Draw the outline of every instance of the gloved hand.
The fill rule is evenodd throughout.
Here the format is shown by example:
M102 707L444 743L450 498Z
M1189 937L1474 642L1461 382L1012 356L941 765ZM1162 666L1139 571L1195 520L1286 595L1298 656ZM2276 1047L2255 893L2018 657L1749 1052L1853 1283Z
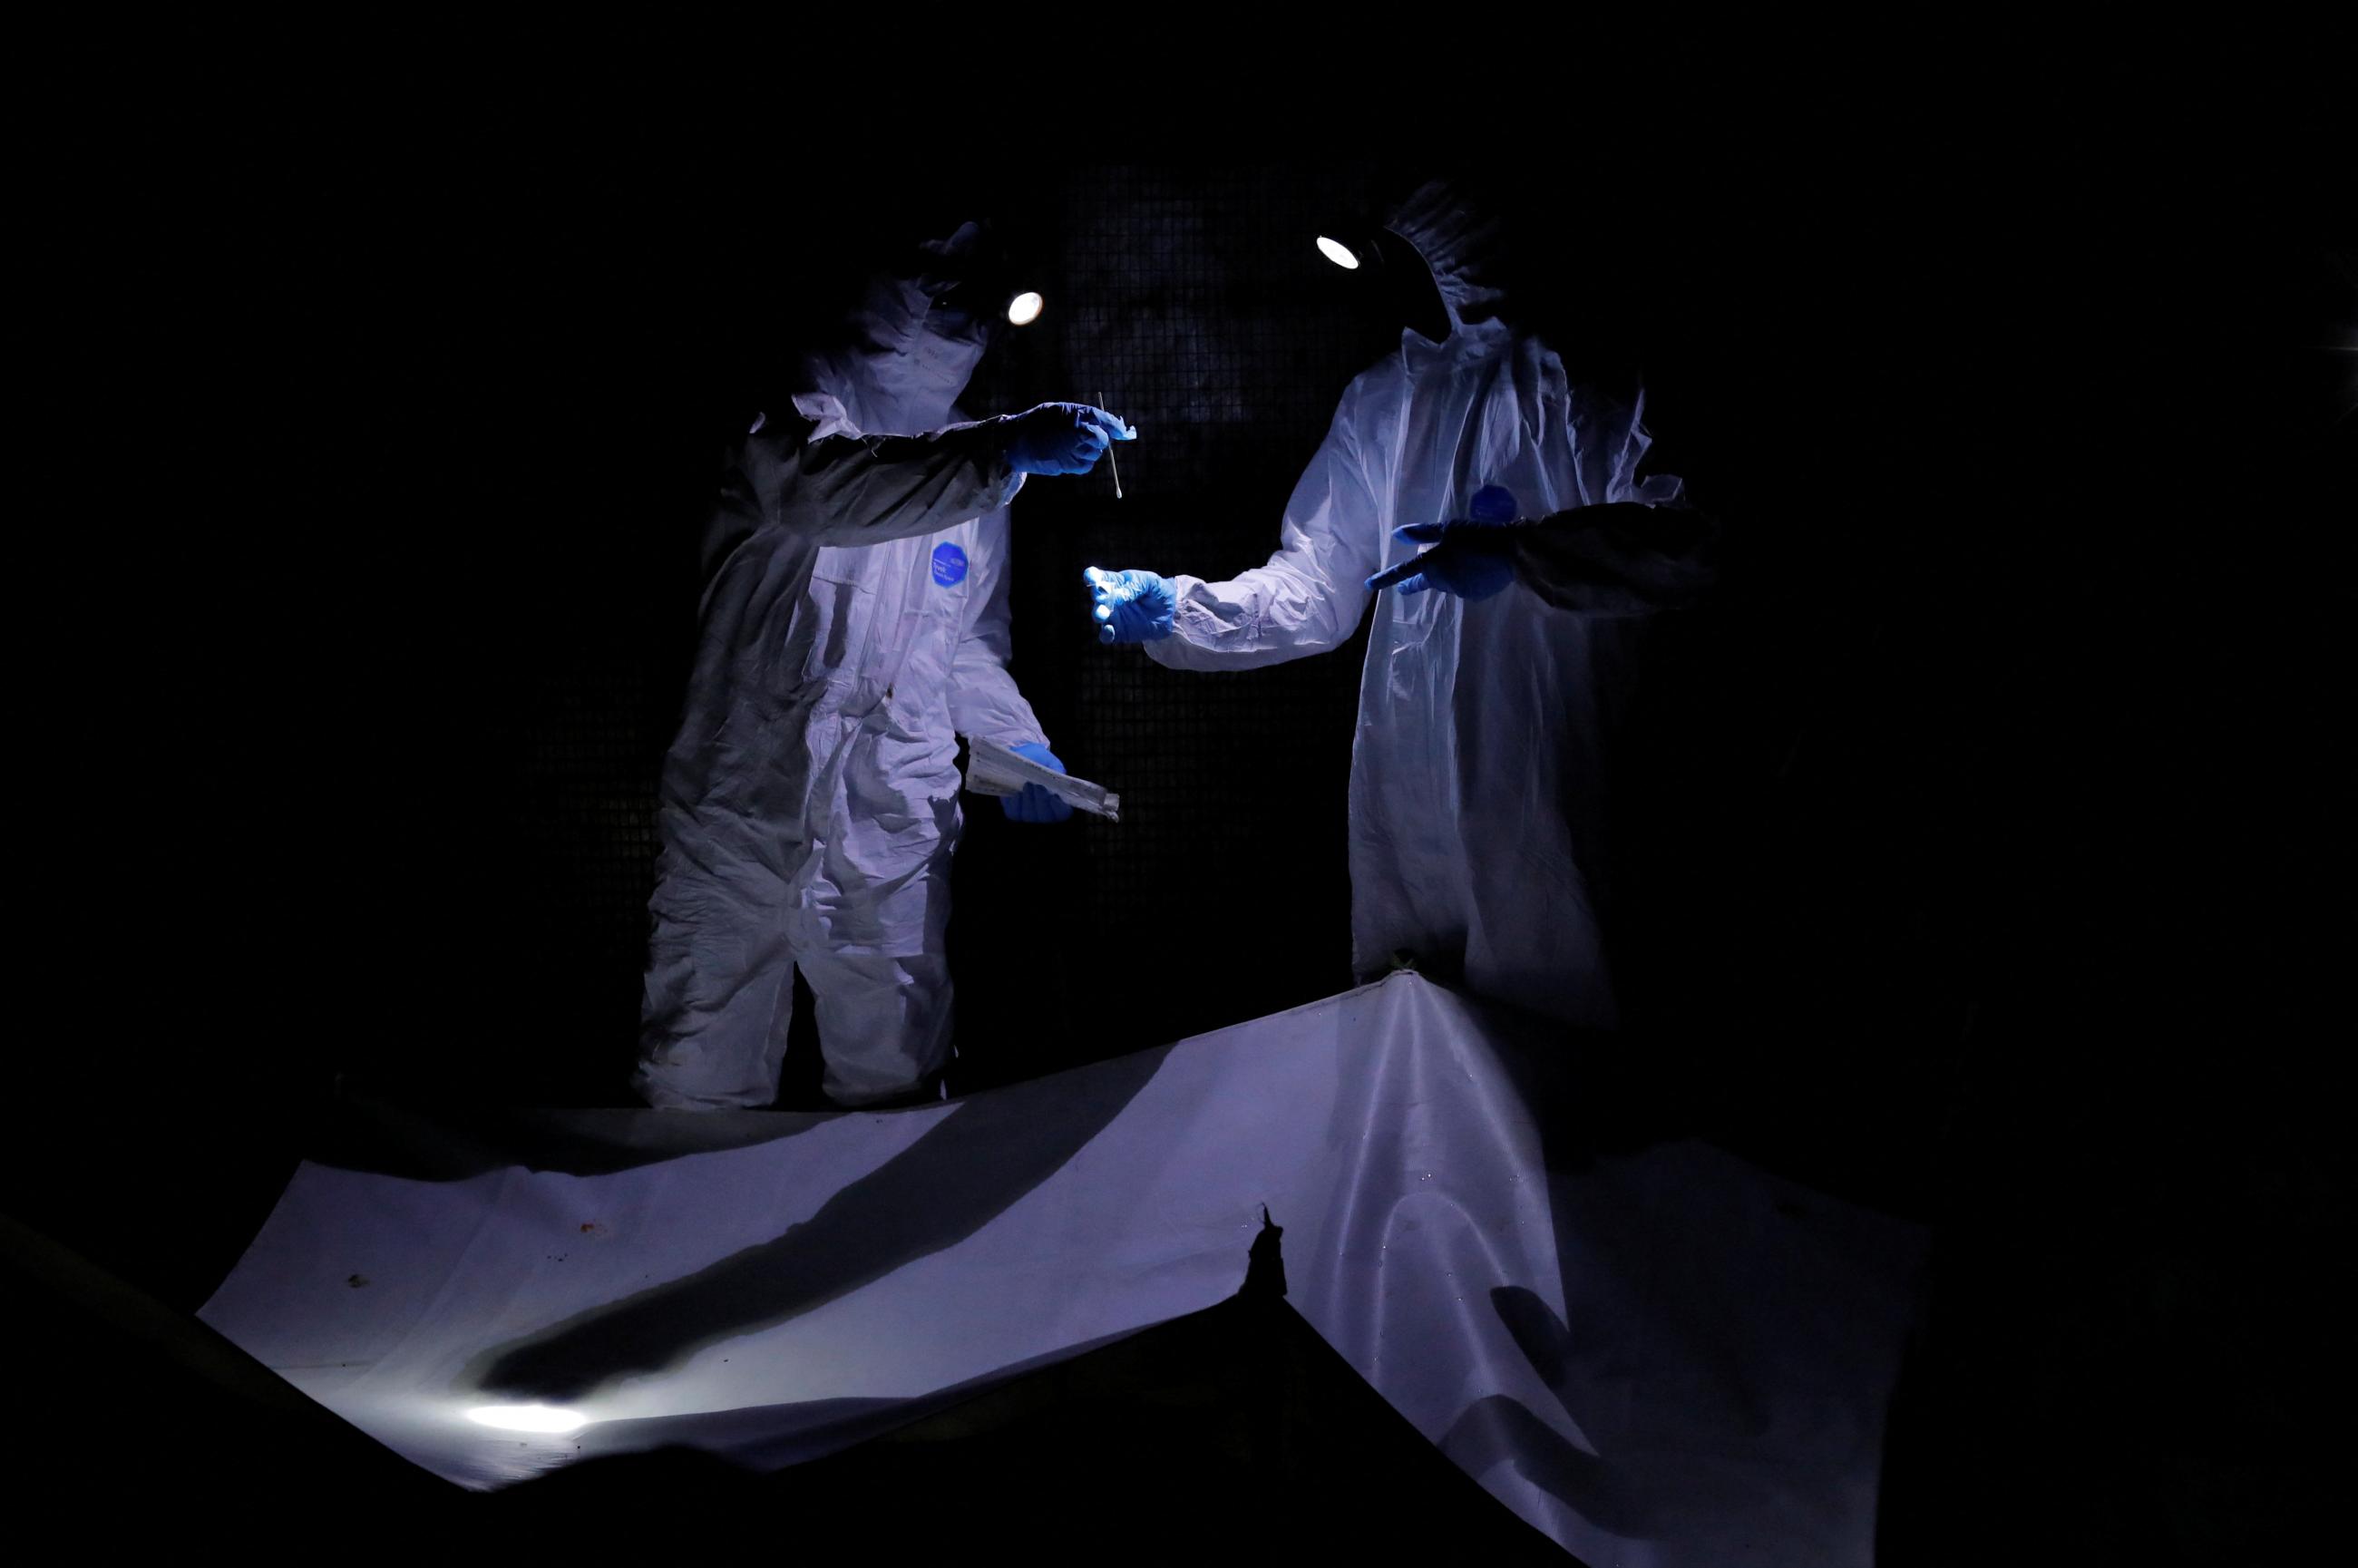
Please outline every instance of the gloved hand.
M1085 568L1085 579L1092 588L1093 617L1098 623L1099 643L1141 643L1159 640L1172 634L1176 606L1175 588L1170 579L1147 570L1108 571L1092 567Z
M1074 807L1052 791L1035 784L1027 784L1020 794L1000 797L1002 809L1011 820L1028 823L1059 822L1070 818ZM1026 743L1009 748L1015 754L1057 773L1064 773L1067 770L1044 744Z
M1055 475L1087 473L1112 440L1134 440L1137 432L1114 415L1087 405L1051 402L1006 419L1006 460L1014 470L1028 474Z
M1396 585L1403 595L1436 589L1473 600L1487 600L1515 581L1514 552L1519 543L1514 497L1499 486L1485 486L1473 499L1470 517L1465 521L1406 524L1393 530L1395 539L1412 544L1429 544L1433 546L1366 579L1370 591Z

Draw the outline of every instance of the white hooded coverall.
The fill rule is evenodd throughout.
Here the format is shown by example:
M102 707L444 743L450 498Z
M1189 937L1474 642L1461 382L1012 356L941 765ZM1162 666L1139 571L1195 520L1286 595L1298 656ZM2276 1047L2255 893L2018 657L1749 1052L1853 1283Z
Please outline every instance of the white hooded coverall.
M685 717L664 768L659 813L661 842L636 1087L652 1106L677 1108L765 1106L776 1096L798 964L814 995L827 1096L847 1106L890 1098L922 1085L949 1054L952 989L944 957L951 856L961 827L955 735L979 735L1011 747L1046 740L1008 671L1007 505L1020 485L990 424L957 426L952 405L982 352L978 340L942 332L918 284L886 280L871 290L852 347L812 359L790 418L759 423L734 456L708 538L698 651ZM882 438L869 432L928 431L932 435Z
M1609 1027L1618 1017L1600 935L1609 709L1645 600L1628 587L1684 579L1636 562L1618 574L1614 592L1584 596L1575 584L1545 599L1522 583L1475 602L1441 591L1378 594L1363 677L1349 789L1348 849L1355 966L1364 979L1401 955L1483 995L1574 1023ZM1390 224L1432 266L1454 329L1440 344L1408 330L1398 351L1354 380L1284 511L1281 548L1265 565L1222 582L1176 576L1174 634L1144 644L1150 656L1170 667L1208 670L1260 666L1332 649L1350 638L1369 599L1364 579L1417 547L1392 539L1395 525L1463 519L1483 486L1505 486L1525 520L1611 502L1674 503L1681 481L1636 472L1650 444L1639 412L1572 384L1556 352L1498 318L1500 295L1485 273L1489 232L1439 189L1427 189ZM1587 601L1590 614L1555 606Z

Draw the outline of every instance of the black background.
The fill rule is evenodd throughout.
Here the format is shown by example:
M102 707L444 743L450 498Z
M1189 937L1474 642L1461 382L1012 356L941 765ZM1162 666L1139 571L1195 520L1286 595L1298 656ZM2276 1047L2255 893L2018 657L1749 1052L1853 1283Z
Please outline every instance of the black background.
M1661 626L1622 804L1636 903L1624 930L1629 1136L1704 1132L1822 1186L1934 1226L1934 1289L1900 1404L1886 1508L1891 1561L1946 1561L1961 1542L2037 1542L2016 1560L2157 1560L2288 1532L2325 1483L2315 1439L2342 1221L2347 733L2348 520L2358 258L2327 100L2240 60L2129 64L1849 92L1662 70L1602 94L1557 86L1509 109L1403 112L1398 87L1249 126L1192 92L1056 119L965 95L935 124L914 83L840 80L818 50L651 79L433 69L358 97L338 70L287 70L257 88L177 71L76 118L39 178L67 200L22 242L60 281L33 301L61 368L37 386L60 487L19 579L31 945L22 955L27 1128L13 1146L9 1209L185 1306L201 1301L267 1206L273 1118L338 1079L428 1104L623 1104L651 871L651 793L692 636L694 535L717 442L795 337L798 314L871 242L989 211L1029 236L1049 312L977 377L977 413L1099 394L1143 426L1116 504L1104 477L1030 486L1017 509L1015 670L1069 766L1123 792L1126 821L1029 831L975 808L956 889L963 1059L973 1087L1102 1057L1325 996L1348 983L1341 809L1359 648L1266 673L1189 678L1088 643L1084 563L1222 574L1258 562L1344 383L1385 346L1379 312L1307 244L1330 211L1375 212L1429 170L1470 159L1535 194L1566 358L1604 376L1643 371L1658 460L1725 524L1732 557L1715 598Z

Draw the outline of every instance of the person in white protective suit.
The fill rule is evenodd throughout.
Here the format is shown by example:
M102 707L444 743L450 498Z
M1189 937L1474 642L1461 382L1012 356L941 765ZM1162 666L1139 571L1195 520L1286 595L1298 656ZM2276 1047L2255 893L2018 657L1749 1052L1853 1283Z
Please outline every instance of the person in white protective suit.
M1707 581L1711 530L1681 504L1681 481L1638 472L1649 447L1639 397L1626 404L1576 385L1550 345L1516 325L1507 303L1500 228L1446 185L1425 187L1384 226L1389 264L1439 297L1408 316L1430 322L1350 384L1284 513L1281 548L1263 565L1225 580L1089 568L1101 641L1137 641L1167 667L1204 670L1249 668L1321 653L1345 643L1375 597L1348 792L1353 961L1363 979L1404 961L1477 993L1578 1025L1613 1026L1618 1015L1602 936L1607 860L1604 836L1612 714L1642 612L1686 599ZM1492 584L1468 586L1487 562L1502 574Z
M878 278L847 325L846 342L806 361L803 395L763 417L730 457L707 541L699 645L683 720L662 772L660 850L635 1089L653 1107L683 1109L765 1106L776 1097L798 966L814 995L827 1097L841 1106L871 1105L923 1094L951 1053L952 985L944 957L951 857L960 831L957 735L988 738L1062 771L1008 668L1007 508L1026 473L1083 473L1127 427L1109 413L1056 403L1006 419L965 424L955 407L1006 301L962 298L961 269L978 237L971 224L899 276ZM1070 809L1037 785L1002 804L1020 820L1052 821Z

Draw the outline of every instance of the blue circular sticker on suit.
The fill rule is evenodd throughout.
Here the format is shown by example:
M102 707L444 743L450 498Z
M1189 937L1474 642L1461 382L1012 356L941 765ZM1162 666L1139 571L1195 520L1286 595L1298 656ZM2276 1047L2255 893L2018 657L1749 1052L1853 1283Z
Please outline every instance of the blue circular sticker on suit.
M949 587L961 582L968 574L968 561L966 553L957 544L944 543L936 546L932 557L932 577L937 586Z
M1519 504L1513 493L1502 486L1493 484L1482 487L1472 499L1469 509L1470 520L1476 523L1492 524L1515 523L1520 517Z

